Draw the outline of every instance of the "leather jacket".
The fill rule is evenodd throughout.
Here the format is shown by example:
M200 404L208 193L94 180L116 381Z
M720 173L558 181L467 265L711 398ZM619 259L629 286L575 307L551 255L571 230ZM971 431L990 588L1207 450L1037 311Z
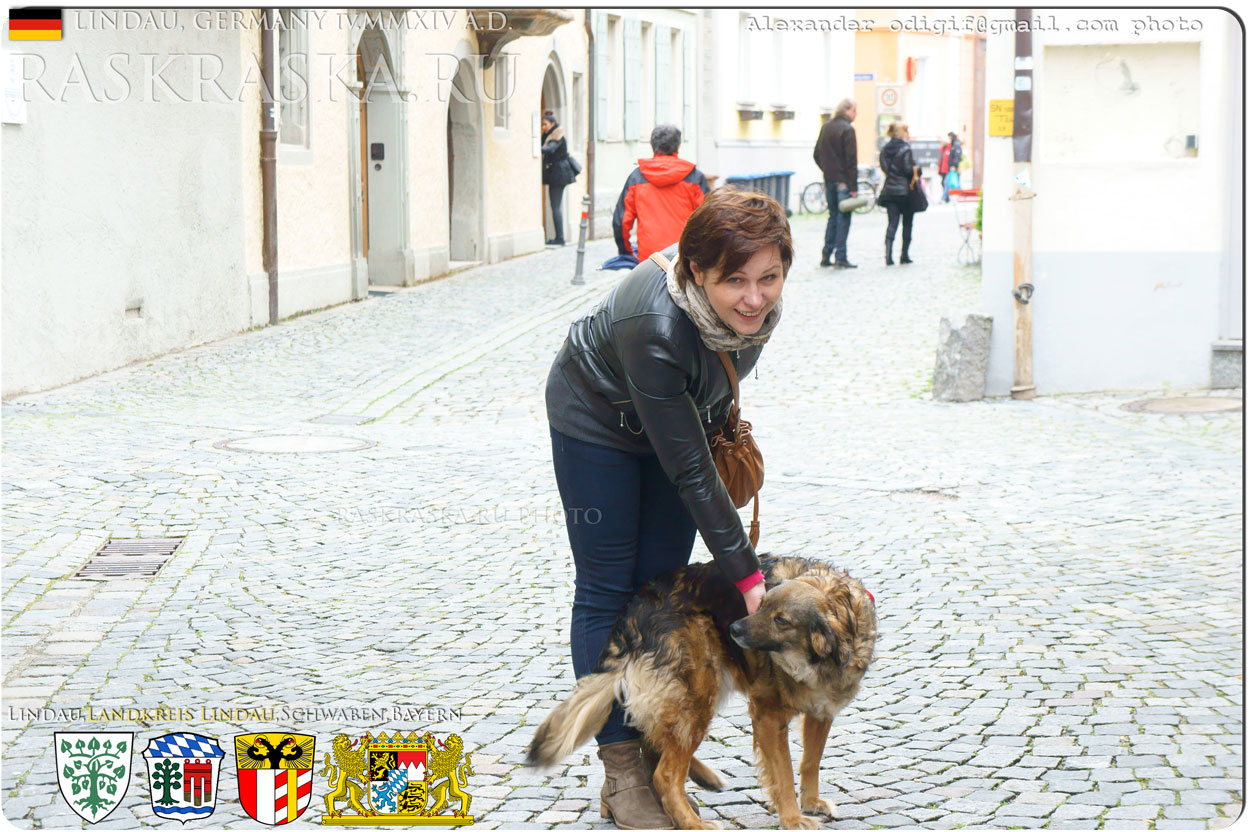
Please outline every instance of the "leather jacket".
M897 137L891 139L883 148L880 154L880 165L886 177L881 190L881 196L905 196L910 192L914 168L913 154L909 143Z
M552 368L548 389L548 415L554 430L577 437L579 423L594 422L590 441L640 453L654 453L681 496L707 546L725 576L736 582L760 568L739 516L712 462L707 436L724 425L733 399L729 379L715 352L704 345L693 322L671 299L663 269L648 259L630 272L604 299L573 324ZM754 367L762 348L752 347L728 353L741 379ZM575 393L568 400L553 405L552 387L562 381ZM675 255L675 245L664 252L670 259Z
M821 170L825 181L845 185L850 190L855 190L857 186L858 171L857 162L857 140L851 120L845 114L828 120L820 130L813 156L815 162Z

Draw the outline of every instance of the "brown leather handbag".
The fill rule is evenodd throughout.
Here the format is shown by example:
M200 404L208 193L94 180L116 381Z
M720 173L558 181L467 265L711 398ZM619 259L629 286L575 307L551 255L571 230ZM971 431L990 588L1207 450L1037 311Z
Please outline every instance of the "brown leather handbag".
M741 508L754 499L753 515L749 531L749 539L753 547L758 543L760 531L759 518L759 492L764 480L762 453L751 434L751 424L740 417L740 396L738 375L726 352L716 352L728 376L733 394L733 400L725 426L717 430L709 439L711 454L717 470L735 507ZM649 258L667 271L670 263L661 253L655 252Z

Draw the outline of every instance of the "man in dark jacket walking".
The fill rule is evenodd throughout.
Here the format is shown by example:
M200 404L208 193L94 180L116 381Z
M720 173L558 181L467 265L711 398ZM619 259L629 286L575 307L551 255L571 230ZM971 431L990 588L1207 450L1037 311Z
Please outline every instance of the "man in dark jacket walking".
M679 158L677 154L681 143L681 130L672 124L661 124L654 128L650 140L654 155L651 159L641 159L627 180L618 200L612 221L619 254L634 254L640 262L656 251L661 251L679 240L686 221L710 190L705 176L693 163ZM630 238L636 222L637 252L630 246Z
M852 213L839 211L840 201L857 195L857 143L852 123L858 113L855 102L846 98L838 104L834 117L822 126L814 152L814 158L823 174L830 214L827 227L820 265L838 268L857 268L847 260L846 246ZM834 262L829 261L831 254L835 256Z

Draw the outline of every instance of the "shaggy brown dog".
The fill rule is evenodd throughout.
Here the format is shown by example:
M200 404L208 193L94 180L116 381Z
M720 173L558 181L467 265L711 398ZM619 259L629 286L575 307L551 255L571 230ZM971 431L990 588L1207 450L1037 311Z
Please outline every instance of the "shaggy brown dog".
M573 694L546 718L528 749L527 762L541 766L552 766L600 730L617 699L650 746L660 752L653 783L675 825L688 829L718 828L701 820L687 801L684 786L687 776L716 789L723 785L719 775L693 757L719 705L734 690L748 695L759 778L784 828L816 828L818 820L799 811L833 815L835 805L819 796L819 764L833 717L852 699L871 660L876 634L874 599L856 579L821 562L804 558L761 558L768 590L756 614L746 617L741 595L713 563L696 564L659 577L642 589L619 620L604 649L595 672L582 678ZM804 714L799 798L796 802L788 732L791 719Z

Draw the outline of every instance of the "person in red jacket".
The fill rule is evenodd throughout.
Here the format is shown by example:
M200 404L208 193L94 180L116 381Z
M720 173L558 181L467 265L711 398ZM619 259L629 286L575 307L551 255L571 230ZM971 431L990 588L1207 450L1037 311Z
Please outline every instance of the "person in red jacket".
M613 224L619 254L634 254L640 262L656 251L661 251L679 240L686 221L694 210L702 204L706 193L710 190L705 176L693 163L679 158L677 154L681 143L681 130L674 125L662 123L653 130L650 140L654 155L651 159L638 159L638 165L626 181L613 216ZM630 239L636 223L637 252L630 246Z

